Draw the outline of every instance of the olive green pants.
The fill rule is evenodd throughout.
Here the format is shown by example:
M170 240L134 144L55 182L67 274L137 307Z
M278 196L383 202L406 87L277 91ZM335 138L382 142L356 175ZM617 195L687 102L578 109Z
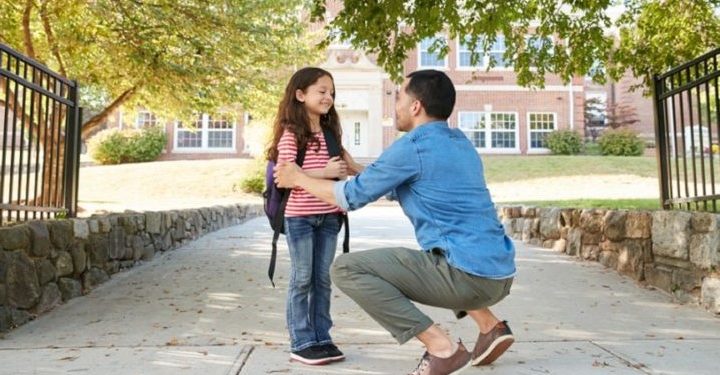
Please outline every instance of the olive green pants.
M474 276L449 265L441 251L426 252L404 248L382 248L341 255L335 261L331 269L331 276L334 283L392 335L401 345L429 328L434 322L417 308L413 302L443 308L452 309L458 319L466 315L466 311L475 310L494 305L509 294L513 278L497 280Z

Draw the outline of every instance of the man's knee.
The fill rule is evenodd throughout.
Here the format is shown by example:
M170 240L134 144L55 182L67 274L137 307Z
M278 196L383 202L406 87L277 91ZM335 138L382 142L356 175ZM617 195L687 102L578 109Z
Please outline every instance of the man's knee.
M343 254L336 258L333 263L331 267L330 272L331 278L333 283L342 289L344 283L349 279L352 272L352 260L350 254Z

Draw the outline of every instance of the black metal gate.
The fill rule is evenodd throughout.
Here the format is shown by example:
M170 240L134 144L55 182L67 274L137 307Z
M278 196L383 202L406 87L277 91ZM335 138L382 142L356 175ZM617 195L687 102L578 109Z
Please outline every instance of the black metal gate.
M80 149L80 125L81 111L77 98L77 83L59 75L37 62L0 43L0 159L0 224L15 221L75 216L77 208L78 178Z
M719 93L720 61L720 47L691 61L674 68L663 74L655 77L654 90L656 125L656 143L658 159L660 189L662 205L665 209L678 208L692 210L717 211L720 204L720 136L720 98Z

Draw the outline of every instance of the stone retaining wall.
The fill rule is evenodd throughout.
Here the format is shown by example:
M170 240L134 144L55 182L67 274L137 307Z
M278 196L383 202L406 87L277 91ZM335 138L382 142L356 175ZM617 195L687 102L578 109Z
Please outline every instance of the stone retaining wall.
M0 333L19 326L65 301L86 294L119 271L153 259L156 253L174 249L207 233L239 223L262 213L262 208L257 205L231 205L206 208L159 212L113 214L80 219L33 221L9 227L0 228Z
M584 260L596 261L638 281L670 293L679 303L698 303L716 314L720 314L720 243L720 215L708 213L676 211L634 211L622 210L542 208L519 206L505 206L497 208L507 234L513 238L530 244L553 249Z

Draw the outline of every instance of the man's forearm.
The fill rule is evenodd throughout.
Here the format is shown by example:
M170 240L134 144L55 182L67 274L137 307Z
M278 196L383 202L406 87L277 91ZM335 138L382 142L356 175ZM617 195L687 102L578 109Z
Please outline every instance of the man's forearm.
M324 201L333 205L338 205L333 190L335 181L331 180L321 179L311 177L303 173L297 178L296 185L302 188L312 195L323 201Z

